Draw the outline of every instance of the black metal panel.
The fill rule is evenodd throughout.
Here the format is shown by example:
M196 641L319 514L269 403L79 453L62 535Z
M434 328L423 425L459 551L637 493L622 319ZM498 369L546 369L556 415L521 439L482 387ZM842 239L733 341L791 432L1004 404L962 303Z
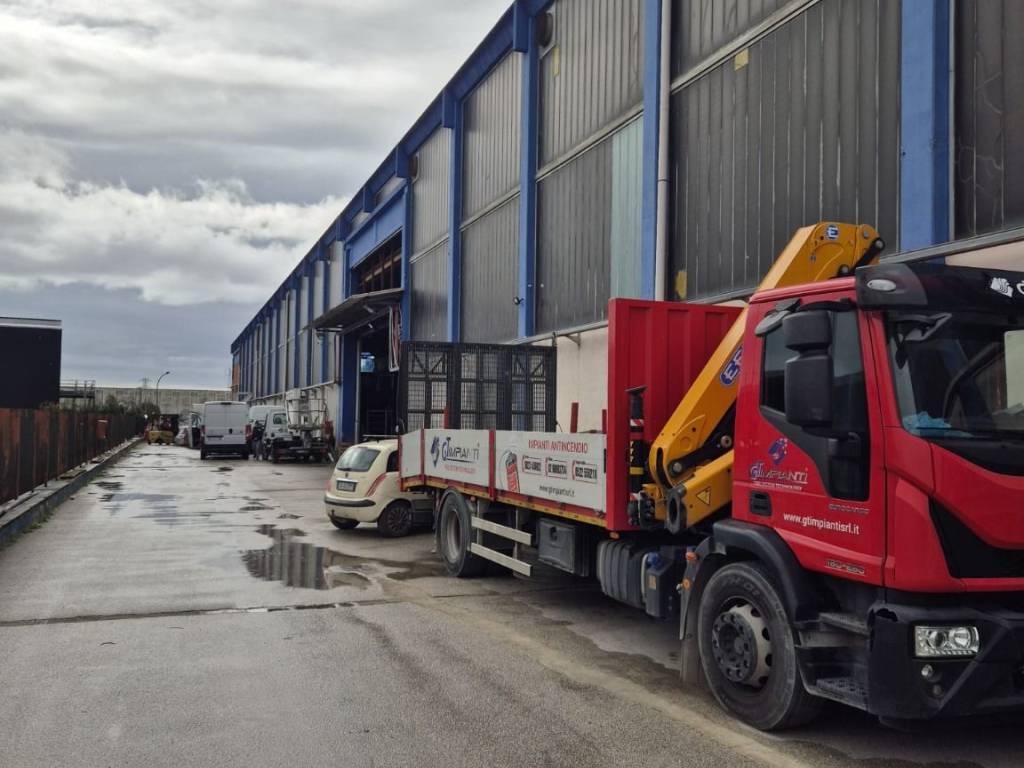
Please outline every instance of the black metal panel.
M672 15L672 75L682 74L764 20L791 0L675 0Z
M500 342L515 339L518 332L518 310L514 300L518 292L519 195L473 222L462 230L461 297L461 338L468 342Z
M899 2L868 0L854 3L824 0L752 44L741 58L731 59L673 94L671 106L672 268L670 294L681 300L705 297L755 287L797 228L828 219L873 224L892 244L898 240Z
M449 427L457 429L504 429L550 431L555 430L556 350L548 346L409 342L403 344L399 378L398 415L402 432L423 428L441 428L447 411Z
M538 183L536 327L539 332L568 328L607 317L607 304L610 294L611 237L612 223L612 140L605 140Z
M1016 0L960 0L956 3L955 28L956 47L955 76L955 130L956 140L955 225L957 237L965 237L1018 226L1024 223L1024 104L1024 58L1019 51L1024 36L1024 4Z
M447 339L448 271L447 248L449 242L445 240L419 258L410 263L411 301L410 331L413 339L427 341L439 341Z
M0 358L5 361L4 373L0 377L0 408L35 409L46 403L56 404L59 400L62 332L60 328L48 328L20 325L0 325Z

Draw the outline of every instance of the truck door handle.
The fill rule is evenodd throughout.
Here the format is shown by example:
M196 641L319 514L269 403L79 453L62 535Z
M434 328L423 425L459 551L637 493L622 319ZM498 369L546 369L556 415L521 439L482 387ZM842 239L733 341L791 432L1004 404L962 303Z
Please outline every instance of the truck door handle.
M769 494L765 492L753 491L750 494L749 507L752 514L766 517L770 517L772 513L771 506L771 500Z

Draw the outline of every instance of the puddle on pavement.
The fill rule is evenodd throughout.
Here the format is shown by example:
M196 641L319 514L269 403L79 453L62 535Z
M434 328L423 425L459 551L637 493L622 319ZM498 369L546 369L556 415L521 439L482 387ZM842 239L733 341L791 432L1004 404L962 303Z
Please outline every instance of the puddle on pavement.
M212 471L217 472L230 472L234 470L234 468L229 466L221 466Z
M284 513L279 515L277 519L299 519L303 516L290 513Z
M284 586L323 590L344 586L363 588L369 585L369 578L358 571L363 568L359 558L347 556L330 549L298 540L306 534L298 529L280 529L270 524L257 527L257 531L273 540L272 546L266 549L244 551L241 556L251 576L269 581L280 581Z
M176 495L159 493L126 493L120 491L121 485L117 483L97 483L102 487L110 491L100 496L99 501L105 505L113 515L124 510L126 506L131 506L133 511L140 510L172 512L177 510Z
M270 509L270 507L264 505L258 504L251 504L240 507L239 511L265 511Z
M106 490L110 491L114 491L119 490L123 488L123 484L121 482L113 481L97 481L95 485Z

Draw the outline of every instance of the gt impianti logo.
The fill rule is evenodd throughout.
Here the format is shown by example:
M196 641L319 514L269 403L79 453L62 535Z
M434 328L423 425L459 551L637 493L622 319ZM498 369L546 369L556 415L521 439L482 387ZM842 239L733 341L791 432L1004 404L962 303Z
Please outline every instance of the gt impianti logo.
M430 452L434 467L440 461L470 464L478 460L480 451L479 446L469 447L453 444L451 436L445 437L435 436L431 445Z

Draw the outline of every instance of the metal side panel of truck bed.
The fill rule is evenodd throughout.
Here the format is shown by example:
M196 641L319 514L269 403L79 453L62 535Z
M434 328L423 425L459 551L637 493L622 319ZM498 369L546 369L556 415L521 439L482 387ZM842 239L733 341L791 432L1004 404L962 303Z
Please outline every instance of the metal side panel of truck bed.
M461 430L427 429L402 435L400 468L403 487L427 486L437 488L455 488L467 494L605 527L607 493L606 458L607 438L605 434L528 432L492 430Z

